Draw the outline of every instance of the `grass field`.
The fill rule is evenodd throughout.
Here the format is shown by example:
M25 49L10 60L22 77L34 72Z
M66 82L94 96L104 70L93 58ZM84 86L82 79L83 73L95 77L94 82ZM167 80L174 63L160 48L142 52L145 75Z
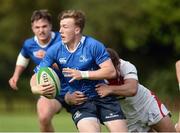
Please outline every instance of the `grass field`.
M16 112L14 113L6 113L0 114L0 131L3 132L38 132L39 130L39 128L37 118L35 113L29 112L30 113L26 112L25 113L21 112ZM77 131L76 128L71 120L71 116L63 111L62 112L54 117L53 122L53 123L55 127L56 131L66 132L70 132Z
M29 103L26 101L22 100L20 101L16 99L17 100L13 100L13 104L10 104L10 102L8 99L8 104L2 100L0 100L0 132L39 132L39 127L36 114L35 109L36 104L31 102ZM56 132L77 132L77 130L73 122L72 123L71 115L69 114L64 110L63 110L53 118L53 123ZM178 112L172 112L172 119L174 123L177 121L178 117ZM102 130L103 132L107 131L105 127L103 126L102 125Z
M17 112L13 113L0 113L0 132L39 132L39 128L37 119L36 114L35 112ZM73 123L69 114L64 111L62 111L62 112L54 117L53 122L54 127L57 132L77 132L76 128ZM178 120L177 119L178 113L173 113L173 117L172 118L174 122ZM102 130L103 131L107 131L103 125Z
M17 112L13 113L0 113L0 132L39 132L39 128L37 118L35 113L29 112ZM64 111L60 112L62 113L56 115L53 120L53 124L55 128L56 132L77 132L77 130L74 124L71 119L71 116L67 113ZM102 129L103 131L107 131L104 126Z
M11 99L11 97L8 99L0 99L0 132L39 132L39 127L36 112L36 100L30 101L32 100L16 99L18 98ZM63 110L53 118L53 123L56 132L77 132L77 130L72 120L71 115L64 110ZM102 127L102 131L107 131L105 127L103 125ZM1 97L1 93L0 95Z

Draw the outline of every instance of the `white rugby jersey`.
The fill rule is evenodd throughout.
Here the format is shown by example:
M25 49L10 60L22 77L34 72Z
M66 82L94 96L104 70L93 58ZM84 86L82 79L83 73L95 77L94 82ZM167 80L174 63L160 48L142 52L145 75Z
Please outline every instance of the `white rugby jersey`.
M138 83L138 87L137 94L134 96L124 98L126 99L121 99L120 101L122 109L125 114L126 117L129 118L135 118L139 116L138 114L140 113L144 113L141 111L145 109L143 108L148 108L153 99L154 96L151 95L151 91L147 89L147 88L142 85ZM120 72L123 80L128 79L133 79L138 80L138 77L136 67L132 64L130 62L120 59L121 64L120 65Z
M165 116L169 114L169 112L166 108L157 98L151 91L142 85L138 83L138 88L137 92L135 96L133 96L122 98L118 101L120 101L121 108L123 111L127 119L128 131L133 132L146 132L150 130L150 125L153 125L157 123ZM134 65L127 61L120 59L120 77L116 79L108 80L110 85L120 85L124 84L124 80L127 79L134 79L138 81L138 77L136 68Z

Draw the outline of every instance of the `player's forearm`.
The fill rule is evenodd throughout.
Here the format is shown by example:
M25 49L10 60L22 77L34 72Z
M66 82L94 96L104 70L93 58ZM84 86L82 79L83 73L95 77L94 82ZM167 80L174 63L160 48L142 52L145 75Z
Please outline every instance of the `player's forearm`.
M112 65L112 61L110 60L111 59L107 60L99 65L100 67L100 69L93 71L89 71L89 79L94 79L92 80L97 79L108 79L115 78L116 76L116 71L113 64Z
M127 96L125 97L132 96L136 95L138 87L138 83L137 85L136 81L131 81L129 82L125 82L125 84L121 85L116 85L110 86L110 89L112 89L112 94L122 96Z
M116 76L116 72L115 69L111 68L101 68L101 69L94 71L88 71L89 74L89 78L88 79L96 80L99 79L110 79L115 77Z
M131 88L125 85L120 85L122 86L110 86L111 90L112 88L112 93L113 95L126 96L126 97L130 96L134 96L135 95L135 91L132 91Z
M23 72L25 69L25 67L24 66L16 65L16 66L13 76L20 77L20 76Z

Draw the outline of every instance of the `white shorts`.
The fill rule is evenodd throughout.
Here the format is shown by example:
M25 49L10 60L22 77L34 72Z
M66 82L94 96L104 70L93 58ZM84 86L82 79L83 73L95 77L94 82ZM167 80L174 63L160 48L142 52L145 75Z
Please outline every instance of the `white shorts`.
M143 108L142 109L142 110L137 113L135 118L130 118L130 120L128 120L128 129L129 131L138 132L146 132L150 130L150 126L158 123L162 118L166 116L170 113L167 109L155 95L153 95L153 98L151 103Z

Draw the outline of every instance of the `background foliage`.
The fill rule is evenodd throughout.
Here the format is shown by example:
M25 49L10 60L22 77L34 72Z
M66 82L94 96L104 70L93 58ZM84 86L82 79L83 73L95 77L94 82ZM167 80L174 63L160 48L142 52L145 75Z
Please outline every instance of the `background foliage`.
M31 93L29 87L29 79L32 74L33 65L31 64L21 78L19 85L19 91L15 93L9 88L8 81L13 73L17 56L24 40L33 35L31 31L30 18L33 11L37 9L48 9L53 15L54 30L59 30L59 24L57 17L60 12L65 9L79 9L84 11L87 17L87 21L84 33L92 36L103 42L107 47L111 47L117 50L122 58L128 60L136 65L139 73L139 81L152 90L164 101L173 108L178 107L178 100L179 96L178 91L178 86L175 73L175 62L179 59L180 51L180 0L99 0L88 0L84 1L80 0L25 0L1 0L0 9L0 55L1 59L0 72L0 83L1 81L0 94L4 101L8 103L6 107L7 111L9 108L13 109L13 100L18 99L28 100L30 103L36 99Z

